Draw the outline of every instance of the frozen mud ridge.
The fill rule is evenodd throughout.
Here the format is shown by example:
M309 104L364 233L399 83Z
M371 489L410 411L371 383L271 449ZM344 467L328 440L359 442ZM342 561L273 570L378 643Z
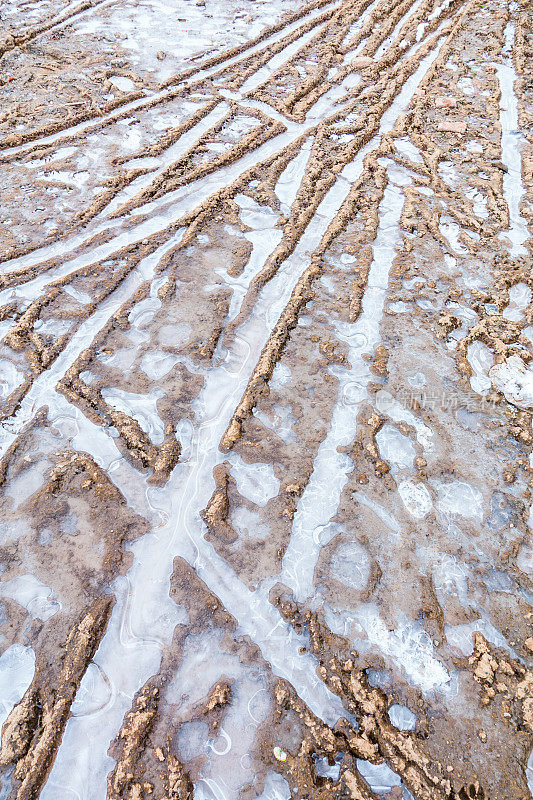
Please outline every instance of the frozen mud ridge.
M0 8L0 800L525 800L533 793L533 514L533 179L533 8L529 0L295 0L78 0L7 0Z

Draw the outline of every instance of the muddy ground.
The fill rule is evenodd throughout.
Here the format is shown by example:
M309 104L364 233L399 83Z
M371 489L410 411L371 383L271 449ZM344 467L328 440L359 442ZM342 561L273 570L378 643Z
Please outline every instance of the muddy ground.
M0 775L2 800L379 800L527 800L533 793L532 427L533 393L533 8L529 0L339 0L335 1L159 0L9 0L0 9Z

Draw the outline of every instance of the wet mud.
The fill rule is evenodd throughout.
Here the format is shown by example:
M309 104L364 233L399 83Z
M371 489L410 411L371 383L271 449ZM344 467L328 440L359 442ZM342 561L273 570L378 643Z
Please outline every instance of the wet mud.
M527 800L533 791L532 571L533 251L532 109L533 8L528 0L314 0L308 3L201 0L161 5L153 1L11 2L0 10L0 367L0 799L30 800Z

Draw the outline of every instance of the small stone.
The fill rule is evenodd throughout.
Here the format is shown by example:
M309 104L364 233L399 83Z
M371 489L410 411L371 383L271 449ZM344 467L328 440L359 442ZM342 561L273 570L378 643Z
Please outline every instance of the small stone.
M436 97L435 102L435 108L457 108L457 98L452 97L439 96L441 97Z
M372 58L361 56L355 58L350 62L350 66L355 69L363 69L371 66L373 62Z
M294 484L290 484L286 486L285 492L289 494L298 494L301 490L302 487L299 484L295 483Z
M464 134L466 132L467 126L466 122L461 120L444 120L439 125L439 131L456 133L460 134Z
M486 733L483 729L479 729L477 733L480 740L484 743L487 741L487 737Z

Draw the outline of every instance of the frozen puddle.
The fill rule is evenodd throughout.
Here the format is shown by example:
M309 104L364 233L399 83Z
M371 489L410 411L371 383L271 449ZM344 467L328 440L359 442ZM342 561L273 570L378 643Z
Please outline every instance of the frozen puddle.
M132 393L116 388L104 389L102 391L102 396L111 406L138 421L143 431L149 435L153 443L157 445L162 443L164 439L164 427L157 410L157 401L164 396L164 392L158 389L154 389L146 395Z
M31 574L26 574L0 584L0 597L9 597L26 609L31 618L46 621L60 610L61 606L54 591L42 583Z
M422 483L417 484L410 480L404 480L398 486L398 492L405 507L409 514L416 519L422 519L432 510L432 501L431 496L426 486Z
M262 464L258 463L246 464L240 456L230 452L227 458L232 466L230 471L237 483L237 488L241 495L260 507L264 507L270 499L276 496L279 492L280 482L275 476L273 468L271 464Z
M343 543L336 549L331 560L331 565L330 572L333 579L338 581L351 588L361 591L366 587L370 573L370 561L364 549L357 542Z
M301 602L312 595L314 571L321 547L320 540L321 529L328 524L337 511L342 491L353 468L352 460L339 452L339 448L349 445L354 436L360 404L366 397L366 387L371 378L370 369L361 356L375 347L380 340L379 327L387 290L388 276L395 254L395 248L399 238L399 221L403 203L402 187L391 181L387 186L380 210L380 225L373 249L374 257L368 279L368 287L363 297L361 315L355 324L336 323L336 335L348 345L349 369L339 368L334 371L339 381L339 399L334 409L328 434L320 446L315 461L311 478L299 502L293 523L291 539L283 560L281 581L294 588L295 596ZM395 170L391 169L390 177L394 182Z
M449 691L450 676L443 664L436 658L432 641L419 622L410 623L401 612L399 615L398 626L395 630L390 631L381 618L375 604L367 604L357 612L356 619L358 624L370 643L399 666L411 683L420 687L424 694L436 690Z
M313 710L332 725L344 713L340 701L330 693L315 674L316 662L311 656L300 652L301 641L262 595L248 590L229 566L206 541L199 513L207 504L213 490L212 467L226 459L230 461L239 490L253 502L265 503L279 491L279 480L274 476L270 465L248 465L236 454L225 455L218 452L218 445L245 387L275 320L279 317L301 272L308 263L307 256L317 245L329 222L328 216L322 216L316 229L306 231L293 255L264 289L252 315L238 330L233 346L220 364L207 372L204 387L193 405L196 422L192 437L189 460L177 466L165 489L149 488L147 498L152 506L163 511L164 525L133 544L134 564L128 574L127 607L123 591L117 591L119 599L95 661L114 688L114 701L99 713L98 734L95 738L93 715L80 715L68 721L62 746L42 795L43 800L52 800L59 786L85 800L88 775L92 776L93 792L105 793L106 776L114 764L106 754L110 741L118 729L130 703L129 699L158 668L161 657L161 642L165 633L157 619L152 620L149 640L135 633L134 622L142 617L142 609L159 595L159 587L167 587L175 556L181 555L194 566L199 576L238 620L241 632L257 643L276 674L287 678ZM114 479L130 503L136 508L136 491L125 475L115 474ZM350 188L348 183L340 196L337 189L333 192L337 209ZM123 638L124 627L130 632ZM72 769L74 757L78 766Z
M4 723L12 709L22 698L33 679L35 668L35 655L31 647L24 646L20 644L15 644L5 650L0 657L0 726Z
M533 371L522 360L519 356L513 355L503 362L492 367L489 371L489 376L496 388L504 394L509 403L522 409L527 410L533 408Z
M503 64L495 64L500 86L500 120L502 128L502 161L507 168L503 176L504 195L509 211L509 230L502 233L501 237L510 241L511 246L510 250L513 257L526 256L530 252L523 245L530 238L526 222L521 213L520 206L525 196L525 190L522 177L522 161L521 150L526 144L525 138L520 131L518 121L518 103L513 84L518 80L513 64L512 55L515 38L515 24L511 19L505 29L505 46L502 52Z

